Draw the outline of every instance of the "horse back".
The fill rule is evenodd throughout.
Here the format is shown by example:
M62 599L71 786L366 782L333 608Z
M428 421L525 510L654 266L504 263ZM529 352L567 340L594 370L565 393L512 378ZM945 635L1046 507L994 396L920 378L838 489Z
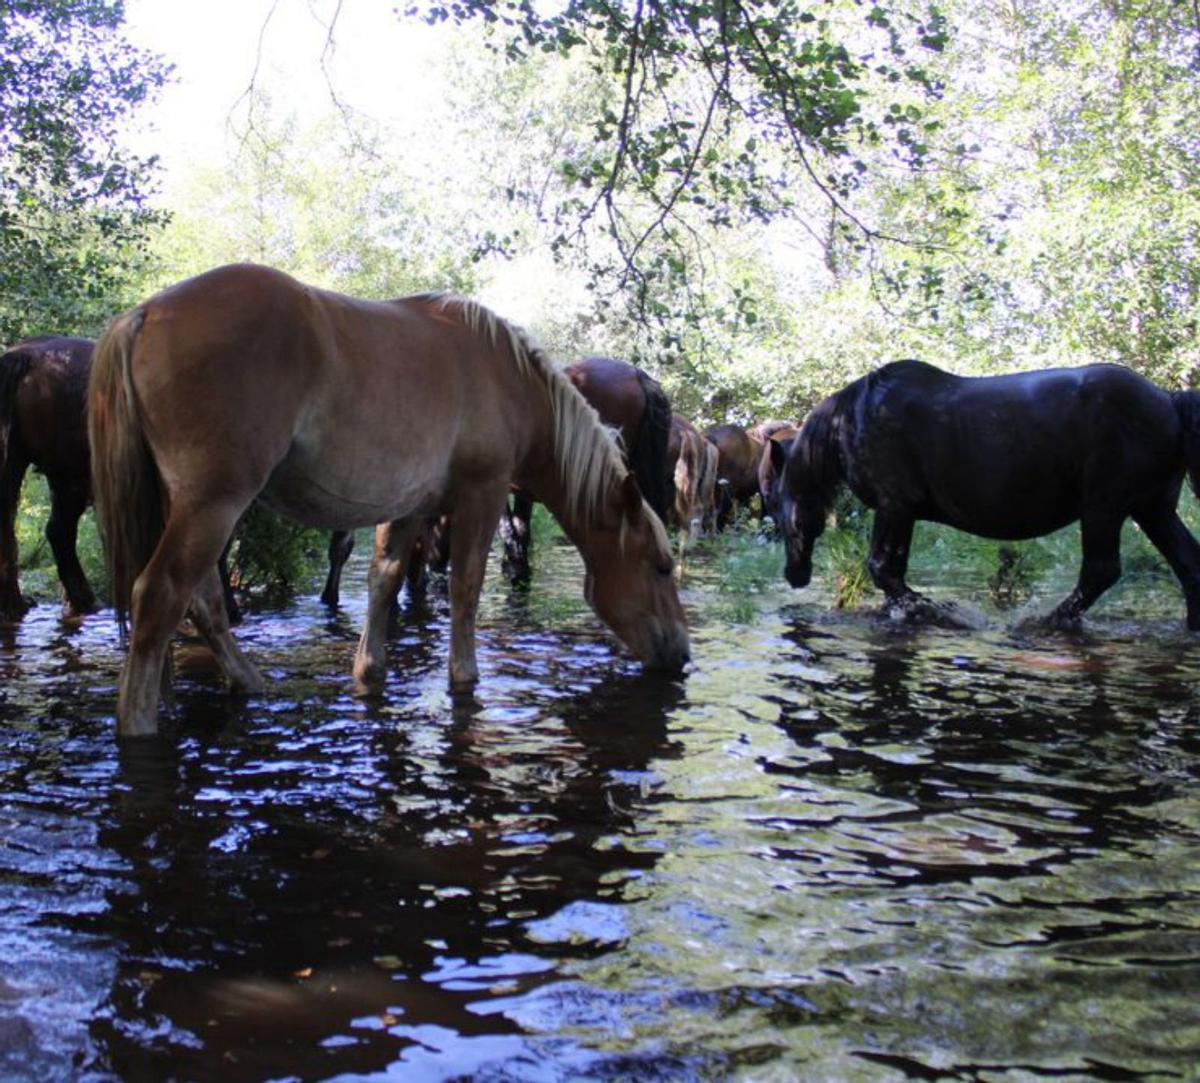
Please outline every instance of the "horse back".
M88 339L48 335L25 340L0 357L0 408L10 429L9 438L18 440L29 461L47 474L73 479L86 479L90 473L85 411L88 377L94 343Z
M434 506L456 479L511 469L513 424L528 423L504 408L520 378L514 365L496 365L497 341L432 296L381 302L361 301L302 284L281 272L252 265L232 265L186 281L147 301L132 363L134 383L146 418L147 435L164 476L194 479L197 469L209 473L208 485L225 491L261 493L268 503L302 521L327 528L348 528L438 509Z
M758 490L758 462L764 445L755 439L741 426L733 424L708 426L704 431L703 436L717 447L718 455L718 477L728 480L732 496L739 500L749 500Z
M956 377L919 362L902 362L883 368L865 378L844 411L842 454L850 487L871 506L890 507L986 536L1005 538L1034 537L1067 524L1096 509L1127 512L1150 492L1177 483L1183 471L1179 420L1169 395L1129 369L1111 364L1053 369L991 377Z
M597 413L603 423L619 429L627 459L648 502L660 517L665 517L669 500L668 490L675 460L670 453L670 405L665 393L656 380L633 364L608 357L588 356L565 367L563 373Z

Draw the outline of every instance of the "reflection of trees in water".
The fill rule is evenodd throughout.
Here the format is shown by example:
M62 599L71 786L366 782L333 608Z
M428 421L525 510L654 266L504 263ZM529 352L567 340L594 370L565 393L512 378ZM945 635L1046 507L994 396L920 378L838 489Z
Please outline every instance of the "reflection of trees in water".
M255 1078L268 1074L376 1070L395 1060L413 1038L387 1028L440 1027L465 1035L518 1030L498 1014L483 1018L468 1006L490 995L519 993L556 978L561 958L603 953L612 931L582 923L574 945L536 943L527 927L578 901L620 903L624 881L658 859L619 841L636 829L639 773L673 749L667 738L667 716L684 695L679 684L609 675L574 696L497 708L459 701L439 720L390 700L385 719L338 700L317 722L304 719L319 703L276 713L270 725L249 728L233 718L208 749L141 752L130 745L105 842L129 865L130 890L113 892L95 930L119 941L121 958L107 1011L92 1027L113 1068L125 1076L164 1072L190 1077Z
M769 772L792 779L783 786L814 798L815 818L796 817L795 828L828 827L833 819L855 840L848 844L874 876L902 883L916 873L926 881L960 881L978 876L1017 877L1049 872L1111 848L1122 851L1153 834L1153 819L1131 817L1132 810L1150 808L1164 799L1163 717L1167 702L1195 717L1192 688L1182 677L1160 678L1145 688L1124 662L1121 644L1073 637L1025 646L973 636L849 627L840 634L796 622L787 637L836 679L827 684L793 682L804 707L783 706L781 725L797 746L798 755L766 765Z

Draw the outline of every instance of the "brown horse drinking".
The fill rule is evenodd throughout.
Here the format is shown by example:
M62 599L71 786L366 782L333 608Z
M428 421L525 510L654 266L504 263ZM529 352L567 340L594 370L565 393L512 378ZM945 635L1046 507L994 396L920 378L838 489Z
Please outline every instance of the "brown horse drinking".
M170 635L190 603L194 621L236 687L261 690L262 679L237 648L225 620L215 563L239 515L256 496L300 521L334 530L379 523L368 583L368 613L353 668L359 691L379 691L386 673L385 634L389 606L415 538L430 515L452 514L450 682L463 686L476 680L475 617L487 554L511 481L524 485L544 502L582 553L587 570L585 594L597 613L647 666L677 671L688 658L688 637L675 588L666 533L585 402L521 333L474 302L432 295L372 303L305 286L278 271L240 264L215 270L172 287L115 320L97 345L88 400L94 489L119 615L132 614L132 635L116 708L120 734L154 733Z
M93 343L86 339L45 336L24 341L0 356L0 620L18 620L28 607L18 584L18 555L15 525L22 483L30 464L46 475L51 497L51 512L45 530L56 564L64 596L64 610L71 617L91 612L97 605L76 553L78 523L90 499L88 450L85 411L87 384Z

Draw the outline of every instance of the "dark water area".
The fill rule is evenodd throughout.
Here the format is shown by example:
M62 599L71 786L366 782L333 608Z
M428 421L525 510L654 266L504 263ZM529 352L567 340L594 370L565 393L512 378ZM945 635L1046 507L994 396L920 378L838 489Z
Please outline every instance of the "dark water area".
M697 558L684 585L695 659L683 681L647 679L585 612L572 550L542 550L528 596L490 578L480 622L481 682L473 698L456 699L446 690L448 606L438 595L402 613L383 697L354 699L349 674L362 612L362 569L348 573L345 609L331 617L314 598L250 615L237 634L268 677L268 693L246 700L226 695L200 647L177 646L176 702L162 740L117 746L112 719L121 649L110 613L68 627L47 604L0 637L0 1063L3 1080L562 1079L1200 1079L1200 640L1183 632L1179 594L1126 588L1074 637L1013 630L1012 617L985 609L980 584L952 584L981 609L977 630L901 629L867 613L838 613L821 592L769 587L735 618L713 559Z

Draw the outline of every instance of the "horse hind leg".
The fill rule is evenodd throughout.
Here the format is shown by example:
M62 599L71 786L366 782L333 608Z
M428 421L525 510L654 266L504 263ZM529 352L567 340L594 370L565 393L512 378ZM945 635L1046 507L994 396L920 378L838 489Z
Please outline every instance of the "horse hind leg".
M64 613L69 616L80 616L96 610L96 599L83 571L77 553L78 523L88 503L88 486L86 480L76 479L66 481L52 478L49 483L51 492L51 513L44 532L52 550L64 596Z
M157 715L171 637L205 577L211 574L219 592L219 580L215 576L216 563L243 507L209 505L173 506L152 557L133 584L131 603L131 635L128 655L120 681L117 716L120 736L152 735L157 732ZM211 632L220 625L209 596L211 584L206 582L201 604Z
M1124 516L1085 517L1081 522L1082 561L1077 586L1048 616L1047 621L1051 627L1067 630L1077 629L1083 613L1087 611L1101 595L1118 581L1121 575L1120 534Z
M241 651L231 633L223 583L215 564L202 578L193 595L190 610L195 625L216 658L221 669L235 689L249 693L260 693L264 687L262 676Z
M1173 507L1168 506L1146 514L1133 516L1146 536L1166 560L1179 581L1185 597L1187 627L1192 631L1200 631L1200 545L1183 522Z

